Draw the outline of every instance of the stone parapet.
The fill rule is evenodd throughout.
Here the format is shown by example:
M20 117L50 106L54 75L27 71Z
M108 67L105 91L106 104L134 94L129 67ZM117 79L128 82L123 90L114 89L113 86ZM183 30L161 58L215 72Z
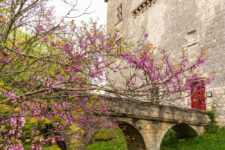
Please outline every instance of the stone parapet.
M109 98L111 99L109 99L105 101L110 107L110 115L113 116L118 116L122 117L135 118L148 120L152 120L166 122L179 123L183 123L191 125L201 125L203 126L208 124L209 120L208 116L204 112L196 110L194 110L186 108L181 108L169 106L166 106L152 103L125 99Z

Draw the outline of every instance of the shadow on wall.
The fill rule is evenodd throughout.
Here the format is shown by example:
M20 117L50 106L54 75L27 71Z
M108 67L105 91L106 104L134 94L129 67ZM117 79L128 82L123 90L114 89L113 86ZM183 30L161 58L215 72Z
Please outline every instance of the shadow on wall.
M195 130L191 127L186 124L182 124L184 123L180 124L179 124L172 127L172 128L167 131L162 140L160 148L162 149L166 147L167 149L172 143L172 146L175 142L186 139L198 136L198 134L196 130Z
M137 129L131 125L127 123L123 122L119 122L118 125L121 130L122 130L124 135L126 139L127 145L127 149L130 150L145 150L146 148L142 135L139 133L138 129Z

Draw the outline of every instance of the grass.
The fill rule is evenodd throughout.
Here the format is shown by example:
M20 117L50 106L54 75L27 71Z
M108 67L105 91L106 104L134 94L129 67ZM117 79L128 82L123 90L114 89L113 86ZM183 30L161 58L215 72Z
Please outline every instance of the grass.
M175 136L175 132L173 130L169 130L166 135L165 135L161 145L161 150L225 150L225 127L223 128L219 128L215 123L215 116L213 112L207 112L207 114L209 117L211 121L205 128L206 129L206 133L203 135L197 137L186 139L179 139Z
M118 130L114 130L110 129L109 130L105 130L101 131L94 136L95 137L93 138L98 140L92 144L88 146L87 150L126 150L126 142L124 137L122 131Z
M93 136L93 144L89 145L87 149L88 150L126 150L126 142L124 137L122 131L121 131L117 129L116 130L110 129L104 129L100 131ZM54 145L50 146L44 146L43 145L42 150L60 150L57 145ZM30 150L30 145L25 145L25 150Z
M218 128L216 125L212 124L211 125L206 127L207 132L204 135L192 138L186 139L179 139L175 136L175 132L173 130L169 130L163 139L161 146L161 150L225 150L225 127L223 128ZM103 129L103 130L95 134L93 138L93 143L88 146L87 150L126 150L126 142L124 137L122 131L118 130L119 129L114 130L110 129ZM43 150L59 150L56 145L54 145L50 147L43 147ZM28 150L30 148L24 148Z
M57 145L53 145L51 146L42 146L42 150L61 150ZM31 150L30 145L25 145L24 148L26 150L30 150L30 148Z
M161 146L161 150L225 150L225 128L220 128L222 129L218 129L216 132L212 133L207 133L201 136L196 137L187 139L177 139L173 133L174 132L169 131L164 138Z
M192 138L186 139L179 139L175 136L175 132L173 130L169 130L167 133L164 138L161 146L161 150L225 150L225 128L219 128L214 125L212 125L207 127L207 131L204 135ZM90 145L89 145L87 150L126 150L126 143L123 134L120 130L115 130L117 131L111 131L112 133L110 134L116 134L117 136L118 137L111 140L101 141L97 141ZM105 136L102 136L105 138L106 133L100 133Z

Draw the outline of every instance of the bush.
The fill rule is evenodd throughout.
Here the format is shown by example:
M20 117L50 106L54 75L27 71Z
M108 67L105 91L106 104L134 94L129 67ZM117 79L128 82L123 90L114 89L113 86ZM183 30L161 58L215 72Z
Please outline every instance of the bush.
M210 123L215 123L215 115L214 111L209 111L205 113L209 116L210 121L211 119Z
M174 130L173 129L169 129L164 137L162 141L162 145L163 145L166 144L164 145L170 144L175 142L176 143L178 139Z
M214 123L212 124L210 124L205 127L206 133L213 134L218 133L219 127L220 126L218 126Z
M205 113L209 116L210 120L209 124L205 127L206 133L213 134L217 133L219 129L219 126L217 126L215 120L215 116L214 111L210 111Z
M96 141L108 141L113 139L116 138L115 132L114 134L112 129L103 129L100 131L96 132L93 136L93 140Z

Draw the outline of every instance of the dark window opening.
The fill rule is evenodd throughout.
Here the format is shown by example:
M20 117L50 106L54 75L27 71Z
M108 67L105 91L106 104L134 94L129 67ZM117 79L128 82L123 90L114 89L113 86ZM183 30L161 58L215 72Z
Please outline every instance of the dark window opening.
M193 30L187 33L187 43L188 41L187 46L187 47L191 47L198 44L199 40L198 34L196 30Z
M123 19L123 15L122 10L123 12L122 4L120 4L117 8L117 23L121 22Z

